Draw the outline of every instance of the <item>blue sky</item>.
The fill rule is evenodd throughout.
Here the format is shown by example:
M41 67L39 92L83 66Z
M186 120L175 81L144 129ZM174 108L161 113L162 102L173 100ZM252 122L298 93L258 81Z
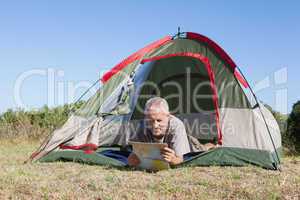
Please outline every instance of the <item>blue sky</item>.
M28 109L38 108L48 103L51 107L63 103L66 99L56 99L51 102L47 101L49 95L47 91L47 77L44 73L55 73L55 91L59 86L66 91L69 83L84 85L82 81L92 82L96 80L103 69L111 68L125 57L147 44L164 36L176 33L178 25L184 31L198 32L207 36L219 44L232 58L242 70L250 83L257 91L257 96L263 101L283 112L289 112L293 103L300 99L300 89L298 81L300 74L299 64L300 50L300 5L299 1L188 1L116 1L81 1L71 0L29 1L0 1L0 65L1 69L0 82L0 113L9 108L17 108L16 91L20 91L23 105ZM26 72L33 75L25 79ZM18 81L23 83L18 88ZM77 97L81 90L76 91Z

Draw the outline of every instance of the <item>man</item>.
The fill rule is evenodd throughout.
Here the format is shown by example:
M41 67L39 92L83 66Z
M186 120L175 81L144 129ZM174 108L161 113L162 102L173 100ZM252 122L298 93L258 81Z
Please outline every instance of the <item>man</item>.
M169 107L167 101L164 99L159 97L150 98L146 103L144 112L145 116L144 125L145 123L146 127L141 127L137 133L137 135L133 141L156 143L167 143L169 147L165 147L161 152L162 158L166 161L171 165L175 165L180 164L183 160L183 155L190 152L190 148L185 127L182 121L169 113ZM135 166L139 165L140 161L138 157L132 152L128 158L128 164L131 166Z

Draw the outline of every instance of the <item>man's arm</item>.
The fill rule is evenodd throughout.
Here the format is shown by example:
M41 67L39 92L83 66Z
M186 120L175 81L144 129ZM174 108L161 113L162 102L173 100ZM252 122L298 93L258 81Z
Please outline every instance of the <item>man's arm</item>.
M181 156L177 156L175 153L175 151L167 147L166 147L162 149L161 154L164 160L168 162L169 163L171 164L169 165L177 165L183 162L183 157Z

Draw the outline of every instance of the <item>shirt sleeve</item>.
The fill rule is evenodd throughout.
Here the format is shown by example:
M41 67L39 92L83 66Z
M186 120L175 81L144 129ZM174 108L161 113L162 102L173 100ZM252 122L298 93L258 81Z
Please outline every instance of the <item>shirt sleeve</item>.
M172 147L175 152L176 155L178 156L182 156L185 154L190 152L190 147L189 142L187 136L187 135L184 124L181 121L173 130Z

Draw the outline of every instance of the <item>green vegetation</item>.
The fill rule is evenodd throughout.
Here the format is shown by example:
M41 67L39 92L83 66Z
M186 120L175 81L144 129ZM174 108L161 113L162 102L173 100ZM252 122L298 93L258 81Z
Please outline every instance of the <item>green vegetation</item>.
M49 108L46 106L36 111L26 111L20 110L14 111L10 109L8 110L0 116L0 139L13 139L20 138L34 140L41 139L48 135L55 129L63 125L66 120L71 112L75 109L79 107L84 103L79 101L77 104L71 104L57 107L53 108Z
M286 143L288 145L293 148L294 151L299 154L300 152L300 100L293 105L293 107L292 111L290 114L287 121L287 129L284 140Z

